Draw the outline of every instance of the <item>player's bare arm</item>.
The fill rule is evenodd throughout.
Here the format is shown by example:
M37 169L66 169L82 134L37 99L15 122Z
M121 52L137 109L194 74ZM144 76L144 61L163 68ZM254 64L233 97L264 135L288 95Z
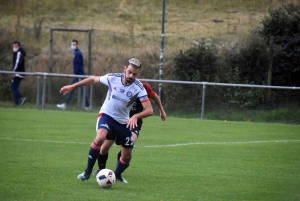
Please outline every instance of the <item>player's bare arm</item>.
M148 100L142 103L144 110L141 112L133 115L127 122L127 127L131 128L129 129L131 130L136 127L137 127L137 120L143 118L149 117L149 116L153 115L153 109L150 101Z
M160 118L163 122L166 118L166 114L163 107L160 99L158 95L156 93L155 96L152 98L159 109L160 111Z
M94 84L99 82L98 79L100 78L96 77L91 77L87 78L83 80L78 82L71 85L67 85L61 88L60 93L64 95L65 95L70 92L76 88L88 85Z

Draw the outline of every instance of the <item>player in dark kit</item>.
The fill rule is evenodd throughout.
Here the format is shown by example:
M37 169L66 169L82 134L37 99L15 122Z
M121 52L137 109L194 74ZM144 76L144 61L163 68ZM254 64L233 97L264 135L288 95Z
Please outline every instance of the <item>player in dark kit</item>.
M106 139L102 146L101 147L100 152L98 156L98 168L94 173L96 176L101 169L105 169L106 165L106 162L108 158L108 151L115 141L116 141L117 146L118 144L119 146L118 139L116 139L114 135L107 135ZM158 107L160 111L160 117L163 122L166 118L166 114L162 105L159 97L153 90L150 85L146 82L142 82L143 85L148 95L148 98L152 99ZM135 144L139 135L142 125L143 121L142 119L138 119L137 123L137 127L136 127L131 130L132 131L133 143ZM140 101L140 100L137 99L133 105L132 109L130 111L130 117L137 113L143 111L143 107ZM121 155L121 150L117 155L118 162ZM128 183L124 178L123 179L123 183Z

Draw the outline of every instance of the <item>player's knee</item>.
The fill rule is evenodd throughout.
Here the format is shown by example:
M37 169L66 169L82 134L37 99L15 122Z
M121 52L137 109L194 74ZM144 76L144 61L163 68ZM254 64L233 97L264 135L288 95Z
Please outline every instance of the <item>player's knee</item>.
M107 133L107 131L102 129L99 129L97 132L97 134L94 141L98 144L101 145L102 145L102 144L105 140Z
M102 145L105 139L103 139L98 137L97 136L94 140L95 143L100 146Z
M131 157L129 157L123 158L122 156L122 160L126 163L129 164L131 160Z
M122 154L122 156L121 156L123 161L126 163L129 163L132 157L132 154L130 153L124 153L126 154Z
M102 145L100 150L100 154L103 155L107 154L109 151L109 147L106 147Z
M135 144L137 140L137 136L134 132L134 134L132 134L133 140L132 139L133 143L134 144Z

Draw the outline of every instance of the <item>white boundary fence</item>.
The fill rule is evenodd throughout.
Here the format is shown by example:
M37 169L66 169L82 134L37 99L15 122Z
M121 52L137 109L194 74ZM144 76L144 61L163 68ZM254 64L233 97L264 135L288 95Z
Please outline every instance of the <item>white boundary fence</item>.
M258 88L273 89L296 90L300 90L300 87L292 86L275 86L261 85L239 84L222 83L202 82L183 81L175 80L165 80L145 79L139 79L142 81L157 83L185 84L194 85L202 85L202 92L201 109L201 113L200 118L203 119L204 115L206 90L206 86L220 86L235 87ZM45 108L45 101L47 86L47 77L64 77L84 79L85 78L90 77L90 75L84 75L64 74L60 74L40 72L25 72L21 74L29 75L37 77L37 86L36 101L36 105L37 109L41 107L43 111ZM85 93L86 89L87 88L83 87L83 97L80 96L79 92L77 102L79 106L81 101L84 108ZM90 105L92 108L93 92L93 85L90 86ZM5 74L14 74L17 72L11 71L1 71L0 69L0 73ZM42 97L39 96L42 89ZM42 88L41 85L41 79L43 79L42 84Z

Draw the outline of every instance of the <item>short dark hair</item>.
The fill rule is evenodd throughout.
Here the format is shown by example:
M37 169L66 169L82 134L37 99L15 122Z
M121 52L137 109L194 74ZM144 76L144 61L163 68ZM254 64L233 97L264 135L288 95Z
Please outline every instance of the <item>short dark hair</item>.
M21 45L19 41L18 41L14 41L13 44L18 44L19 48Z
M135 67L133 68L141 70L141 63L138 59L134 58L132 58L128 60L127 68L129 65L132 65L132 67Z
M74 39L71 41L74 42L78 45L78 40Z

